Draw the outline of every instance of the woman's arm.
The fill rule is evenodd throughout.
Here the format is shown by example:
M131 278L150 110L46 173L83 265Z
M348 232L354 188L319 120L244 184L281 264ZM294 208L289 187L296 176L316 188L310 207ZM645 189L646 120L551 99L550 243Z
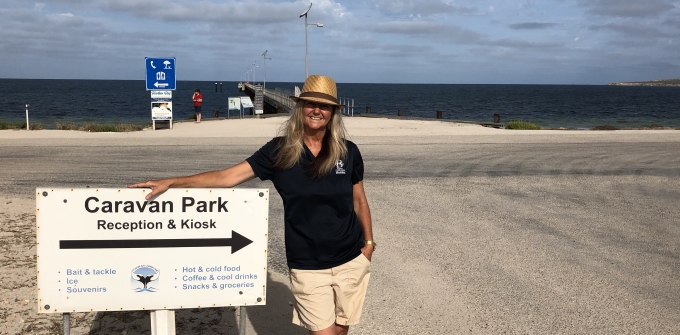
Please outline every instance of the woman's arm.
M373 241L372 224L370 209L366 198L362 180L359 182L353 185L353 196L354 208L363 230L365 239L368 240ZM366 244L360 251L371 261L372 254L375 249L375 245L371 244Z
M255 173L249 163L244 161L240 163L223 170L211 171L189 176L177 177L158 180L150 180L145 182L128 185L127 188L151 188L152 191L145 197L148 200L155 196L164 192L170 188L226 188L233 187L256 177Z

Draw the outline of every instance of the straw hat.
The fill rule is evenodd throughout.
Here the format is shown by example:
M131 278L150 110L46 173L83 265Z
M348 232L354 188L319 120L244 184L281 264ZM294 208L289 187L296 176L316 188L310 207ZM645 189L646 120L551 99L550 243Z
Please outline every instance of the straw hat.
M290 99L297 102L298 100L309 101L325 104L336 106L342 108L346 107L338 103L336 84L332 78L320 75L310 75L305 82L299 96L290 96Z

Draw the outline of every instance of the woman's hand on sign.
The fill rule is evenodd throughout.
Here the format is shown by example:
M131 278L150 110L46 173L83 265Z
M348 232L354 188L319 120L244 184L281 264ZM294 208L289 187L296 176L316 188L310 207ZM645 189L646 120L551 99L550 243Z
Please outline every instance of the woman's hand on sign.
M150 188L151 192L145 197L148 200L166 191L171 187L178 188L231 188L256 177L255 173L250 165L246 160L240 163L226 169L206 172L194 175L156 180L151 180L144 182L128 185L127 188Z
M163 179L161 180L151 180L144 182L134 184L126 186L129 188L150 188L151 192L147 195L146 195L145 199L148 200L155 196L164 192L169 189L172 183L170 179Z

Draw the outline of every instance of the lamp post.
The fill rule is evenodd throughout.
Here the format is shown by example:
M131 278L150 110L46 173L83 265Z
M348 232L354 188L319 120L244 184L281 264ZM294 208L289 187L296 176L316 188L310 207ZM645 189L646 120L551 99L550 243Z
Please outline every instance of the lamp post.
M266 55L268 51L269 50L264 50L266 51L262 54L263 58L264 76L263 86L263 90L266 89L266 61L267 59L271 60L271 58L267 58Z
M256 84L255 79L255 73L254 69L257 68L256 63L257 62L253 62L252 65L253 67L251 69L253 81L254 86Z
M305 71L306 79L308 76L308 31L307 27L310 25L314 25L318 27L323 27L323 23L310 23L312 24L307 23L307 15L312 6L311 2L310 5L305 12L304 12L299 16L305 18Z

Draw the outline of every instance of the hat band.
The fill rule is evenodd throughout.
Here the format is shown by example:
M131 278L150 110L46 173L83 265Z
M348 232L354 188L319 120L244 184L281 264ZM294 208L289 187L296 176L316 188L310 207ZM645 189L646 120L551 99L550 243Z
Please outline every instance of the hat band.
M320 98L324 99L329 100L335 104L338 104L337 98L328 94L316 92L304 92L299 95L299 98L307 98L305 97L312 98Z

